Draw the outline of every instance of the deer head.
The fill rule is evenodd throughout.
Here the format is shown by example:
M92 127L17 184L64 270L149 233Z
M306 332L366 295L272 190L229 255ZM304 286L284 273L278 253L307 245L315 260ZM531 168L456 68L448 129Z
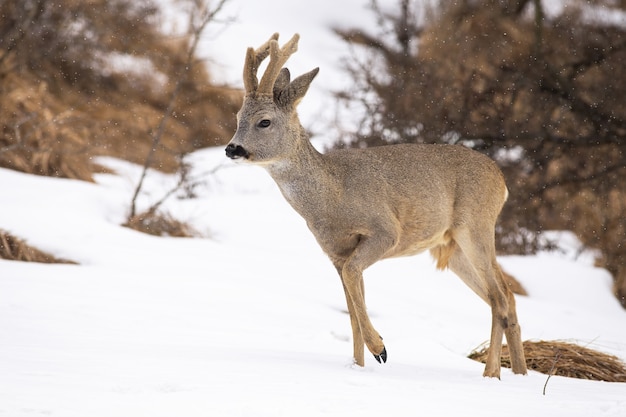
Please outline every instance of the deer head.
M242 159L255 164L268 165L287 158L299 149L298 142L308 140L298 119L296 111L297 105L306 93L319 68L304 74L291 81L289 70L283 66L291 55L296 52L299 35L295 35L280 49L278 42L278 34L274 34L267 42L257 49L248 48L243 73L245 92L244 102L237 116L237 130L226 149L227 156L232 159ZM259 83L257 73L260 64L269 55L270 61Z

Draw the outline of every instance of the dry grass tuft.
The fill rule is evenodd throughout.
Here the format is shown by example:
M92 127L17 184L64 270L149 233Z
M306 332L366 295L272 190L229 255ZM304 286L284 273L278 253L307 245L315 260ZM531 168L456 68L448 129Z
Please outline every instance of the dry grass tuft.
M29 245L22 240L5 231L0 230L0 258L10 260L30 262L51 263L58 263L75 264L75 262L56 258L49 254L39 250Z
M611 382L626 382L626 364L617 357L564 341L523 341L527 368L549 375L556 375L574 378ZM471 353L468 358L485 363L487 355L487 346L483 345ZM511 368L508 346L503 346L501 363L503 367Z
M140 232L156 236L183 237L196 237L201 235L195 230L189 225L176 219L169 214L152 211L147 211L136 215L130 218L123 226L127 227Z

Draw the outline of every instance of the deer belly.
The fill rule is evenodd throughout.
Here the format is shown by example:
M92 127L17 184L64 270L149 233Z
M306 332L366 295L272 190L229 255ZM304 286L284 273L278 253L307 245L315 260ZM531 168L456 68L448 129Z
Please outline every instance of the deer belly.
M385 256L387 257L400 257L416 255L434 247L447 244L452 240L448 229L425 237L423 234L408 233L406 232L402 234L397 245Z

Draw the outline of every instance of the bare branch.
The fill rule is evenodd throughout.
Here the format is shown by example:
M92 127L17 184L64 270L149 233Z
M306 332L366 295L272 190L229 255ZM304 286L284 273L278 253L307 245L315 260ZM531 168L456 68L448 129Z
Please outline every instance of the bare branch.
M186 60L171 95L166 109L153 136L152 146L144 162L143 170L132 197L129 218L135 217L136 212L137 199L142 189L148 170L151 166L156 152L159 146L169 119L173 115L174 106L180 92L182 86L187 79L189 73L194 63L194 59L198 45L203 32L209 23L213 21L215 17L222 9L228 0L220 0L214 9L209 8L207 4L200 2L195 4L195 10L191 10L189 16L189 22L188 35L191 40L187 54ZM199 23L194 24L194 17L198 12L201 17Z

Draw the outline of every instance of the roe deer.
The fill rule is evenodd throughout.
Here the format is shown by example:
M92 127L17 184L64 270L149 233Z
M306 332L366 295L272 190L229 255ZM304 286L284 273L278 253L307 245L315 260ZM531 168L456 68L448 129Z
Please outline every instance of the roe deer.
M282 66L297 49L297 34L280 49L277 33L258 49L248 48L244 68L245 99L237 117L237 131L226 148L226 155L233 160L239 159L264 167L277 184L285 198L306 221L309 228L338 271L344 288L352 328L354 361L358 366L364 366L364 343L378 362L387 362L387 352L382 339L371 323L366 310L362 272L380 259L418 254L429 249L439 269L450 268L481 298L492 308L492 324L490 343L484 376L499 377L503 333L509 344L513 373L526 374L526 366L513 294L504 283L502 273L496 260L494 239L495 223L508 194L502 173L491 159L466 147L450 145L404 144L361 149L336 150L322 154L315 150L297 116L296 107L318 72L317 68L290 81L290 72ZM268 66L259 83L256 75L260 62L270 55Z

